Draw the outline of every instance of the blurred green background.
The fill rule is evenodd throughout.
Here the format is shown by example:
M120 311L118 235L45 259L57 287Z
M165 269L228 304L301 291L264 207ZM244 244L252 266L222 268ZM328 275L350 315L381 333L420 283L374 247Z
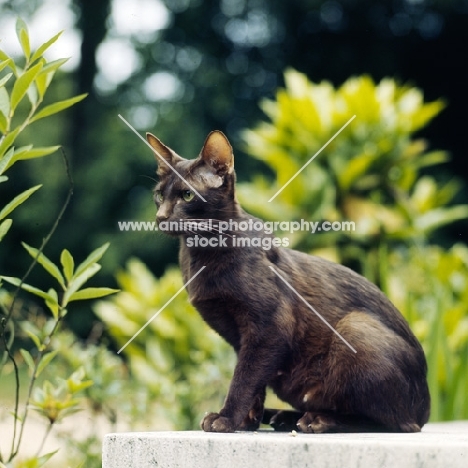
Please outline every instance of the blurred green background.
M338 86L351 76L367 74L377 81L387 76L421 88L427 101L443 99L447 106L439 117L419 133L430 142L431 147L447 150L452 159L436 171L443 177L454 173L468 179L466 152L467 64L460 47L466 37L467 1L383 0L295 0L288 2L280 0L139 0L0 1L0 29L3 49L18 47L14 35L14 23L20 14L30 28L33 43L38 44L65 27L66 33L52 49L57 56L71 56L68 73L61 74L49 98L65 98L75 94L90 93L87 99L64 114L36 123L19 143L33 142L38 146L62 144L72 162L75 190L72 202L47 253L55 259L65 246L79 258L106 241L112 242L104 264L103 284L114 281L113 272L132 256L142 258L158 276L163 272L167 263L176 263L177 242L152 233L136 232L120 233L117 220L153 220L155 215L151 192L156 165L152 153L116 116L120 113L141 132L151 131L185 157L196 157L209 130L220 129L231 139L236 153L236 168L240 182L252 180L253 174L272 175L266 166L243 152L240 135L242 130L253 126L264 116L258 104L261 98L274 96L276 89L284 84L283 73L288 66L304 73L315 83L325 79ZM36 195L36 204L25 206L15 214L15 237L6 238L0 254L0 269L20 276L29 258L18 249L17 238L31 244L43 237L52 223L66 194L67 182L59 153L49 157L12 167L15 184L1 189L5 200L47 176L45 187ZM465 241L466 222L451 227L439 235L439 242ZM73 327L82 337L88 334L94 318L90 313L85 321L82 314ZM466 190L457 194L458 203L467 198Z
M157 406L149 429L168 422L178 429L194 428L203 412L221 406L233 365L233 353L203 324L183 294L124 351L125 362L115 358L115 351L183 285L176 266L178 242L153 232L119 232L118 220L153 221L156 213L152 198L156 164L152 153L117 116L121 113L141 134L149 130L184 157L196 157L208 132L218 128L227 134L235 149L240 199L247 210L268 220L355 220L357 232L292 235L292 246L347 264L379 285L403 312L424 347L429 361L434 420L468 418L468 379L463 371L468 355L468 274L467 231L468 169L466 135L468 65L461 49L467 38L468 0L127 0L0 0L0 47L14 57L21 53L14 32L18 14L27 22L34 48L64 28L66 32L50 50L50 59L71 56L47 94L51 102L88 92L88 98L64 112L33 124L18 138L18 145L48 146L62 144L71 163L75 185L73 199L45 253L55 261L66 247L78 261L109 240L111 245L102 261L102 271L94 280L97 286L119 287L122 292L99 304L74 306L64 320L71 331L57 336L53 344L61 357L51 370L52 374L82 366L96 385L85 391L93 410L115 423L119 413L125 413L131 426L153 414L147 408ZM1 243L0 274L22 277L30 259L19 241L38 247L56 218L69 188L63 162L60 153L13 165L0 192L0 206L34 184L45 185L14 213L14 226ZM357 118L271 205L265 201L354 114ZM41 303L28 298L20 318L41 324L45 321ZM37 267L28 282L47 291L51 280ZM78 451L94 455L99 466L99 443L90 438Z

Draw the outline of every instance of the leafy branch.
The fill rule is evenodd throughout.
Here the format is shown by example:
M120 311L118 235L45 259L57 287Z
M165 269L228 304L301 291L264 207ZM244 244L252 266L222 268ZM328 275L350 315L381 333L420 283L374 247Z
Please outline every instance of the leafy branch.
M84 288L85 283L101 269L99 262L110 244L106 244L91 253L84 261L75 268L73 257L68 250L63 249L58 266L45 256L44 251L64 214L73 193L73 183L67 158L62 149L69 185L68 194L52 227L38 249L23 243L24 247L33 259L26 273L20 278L4 275L0 276L0 287L3 281L17 287L9 297L9 305L0 302L0 311L4 313L0 321L0 339L5 348L0 360L0 373L8 359L12 364L16 383L15 395L13 433L10 454L5 462L9 464L18 456L30 407L34 409L47 418L48 424L36 455L27 461L27 466L40 467L56 453L41 455L44 444L55 423L78 410L80 399L76 398L78 393L92 385L92 380L85 380L85 372L80 367L67 379L59 379L55 384L46 380L41 388L36 388L37 379L50 364L57 354L51 345L52 338L59 332L61 322L67 313L69 304L74 301L102 297L117 291L109 288ZM83 99L85 94L43 106L44 98L56 72L68 59L64 59L48 62L43 56L46 50L57 41L61 33L56 34L31 54L28 29L24 21L18 19L16 26L17 36L23 51L24 63L22 67L0 49L0 74L8 67L11 71L0 78L0 184L9 180L5 173L16 161L42 157L55 152L60 146L36 148L31 145L15 148L14 143L21 132L34 122L62 111ZM52 316L41 330L32 322L23 322L22 327L34 344L36 352L21 348L19 352L29 369L30 377L24 408L20 415L19 393L20 389L19 366L12 351L14 344L17 321L14 315L16 298L20 289L27 291L43 299ZM15 196L11 201L0 207L0 241L8 232L13 222L8 216L43 185L37 185ZM59 285L44 291L27 283L27 278L38 262ZM16 111L27 106L29 101L29 110L25 113ZM0 468L4 468L3 458L0 452Z
M43 44L31 55L29 35L27 27L23 20L18 19L16 26L17 35L24 53L25 61L24 67L19 67L11 57L7 55L4 51L0 50L0 71L9 67L11 71L0 80L0 131L2 135L0 142L0 159L7 158L2 162L5 170L17 161L41 157L55 152L60 146L54 146L39 148L35 148L31 145L13 149L12 145L21 132L32 123L62 111L84 99L86 94L81 95L41 107L48 89L57 71L68 59L60 59L49 62L43 56L47 49L57 41L62 33L60 32ZM27 95L29 103L29 111L25 119L19 123L14 122L17 108ZM14 76L14 82L9 94L6 86Z
M23 243L25 248L34 260L38 262L58 283L61 290L61 300L59 300L58 291L54 288L44 291L26 283L21 278L1 276L1 280L20 288L43 299L45 304L52 314L53 319L50 331L41 338L39 331L30 326L25 330L34 343L38 351L35 360L28 350L21 349L21 353L30 370L31 376L23 414L21 418L22 422L26 420L33 391L37 378L56 355L56 351L47 352L52 338L56 333L61 321L67 313L67 307L72 301L99 298L118 291L110 288L88 288L80 289L87 281L99 271L101 267L97 262L101 259L110 244L106 244L92 252L75 270L73 257L66 249L62 251L61 258L62 271L40 251ZM42 407L43 413L52 424L65 415L60 413L69 407L52 406L49 404ZM19 450L24 430L24 424L22 424L18 440L14 439L10 460L16 456ZM54 395L50 384L42 392L46 395ZM15 417L15 427L18 422Z

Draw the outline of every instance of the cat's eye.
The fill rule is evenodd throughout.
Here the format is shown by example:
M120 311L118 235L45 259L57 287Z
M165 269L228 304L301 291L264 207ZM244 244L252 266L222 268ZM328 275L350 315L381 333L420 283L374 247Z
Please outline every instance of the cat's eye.
M184 201L189 202L194 199L194 194L193 192L189 190L186 190L182 192L182 197Z
M162 203L164 199L163 194L159 190L155 192L155 201L158 203Z

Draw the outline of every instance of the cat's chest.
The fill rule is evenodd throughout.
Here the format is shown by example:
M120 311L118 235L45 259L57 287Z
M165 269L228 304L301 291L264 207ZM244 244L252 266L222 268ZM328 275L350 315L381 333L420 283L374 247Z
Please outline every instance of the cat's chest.
M242 302L250 300L248 298L255 294L256 276L261 269L262 259L260 254L253 252L245 252L240 249L232 251L209 251L193 252L183 246L180 253L180 263L190 302L196 306L200 303L213 300Z
M205 321L224 338L237 352L239 349L242 335L248 331L249 327L251 311L248 305L247 296L247 291L243 290L242 286L239 282L238 278L230 278L224 274L219 274L213 275L212 272L204 270L194 280L187 285L187 289L190 303L194 306Z
M193 273L194 268L183 272L187 286L186 287L189 297L189 301L197 308L201 307L204 303L213 301L224 302L228 301L241 300L245 293L245 285L237 271L233 269L226 270L220 269L214 271L205 265ZM193 276L198 272L197 276L194 279Z
M267 323L273 319L278 303L278 293L275 286L275 275L268 266L270 263L265 252L260 249L238 249L229 251L211 252L206 251L194 252L182 246L179 259L190 302L208 323L232 344L238 340L238 336L254 328L256 323ZM233 337L230 330L235 330Z

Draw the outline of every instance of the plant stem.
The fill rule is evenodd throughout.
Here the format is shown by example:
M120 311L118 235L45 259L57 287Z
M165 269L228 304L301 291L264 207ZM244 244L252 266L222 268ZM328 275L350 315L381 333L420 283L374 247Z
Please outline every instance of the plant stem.
M50 422L45 432L41 443L39 448L38 449L35 456L37 458L39 458L44 447L46 439L47 439L54 425L54 422Z
M18 454L24 432L25 424L29 411L29 404L32 394L37 378L37 372L40 363L44 355L47 348L47 345L42 347L44 349L40 349L31 378L29 384L27 397L24 406L24 411L23 416L21 420L21 426L16 447L12 446L12 452L8 461L11 461ZM50 333L48 335L44 340L44 343L50 343L50 339L55 333L62 318L59 313L59 317ZM14 439L13 442L14 445Z
M39 356L37 360L33 375L30 382L23 418L21 422L21 427L17 443L16 441L17 427L18 421L17 419L19 407L19 398L20 386L19 375L14 357L11 354L11 350L6 339L5 333L3 333L3 339L6 350L15 368L16 381L15 398L15 403L13 436L11 453L8 462L14 459L18 453L22 438L25 424L28 413L28 407L33 388L35 381L35 376L38 365L44 353L44 350L39 350ZM22 285L30 274L36 264L38 259L57 228L60 221L68 205L73 194L74 185L70 170L69 162L63 149L62 154L65 164L66 172L69 183L69 188L67 196L57 217L52 227L42 243L35 258L34 258L27 271L23 276L19 285L13 294L13 298L3 325L5 327L12 316L16 299ZM60 317L49 336L49 339L55 332L60 321Z

